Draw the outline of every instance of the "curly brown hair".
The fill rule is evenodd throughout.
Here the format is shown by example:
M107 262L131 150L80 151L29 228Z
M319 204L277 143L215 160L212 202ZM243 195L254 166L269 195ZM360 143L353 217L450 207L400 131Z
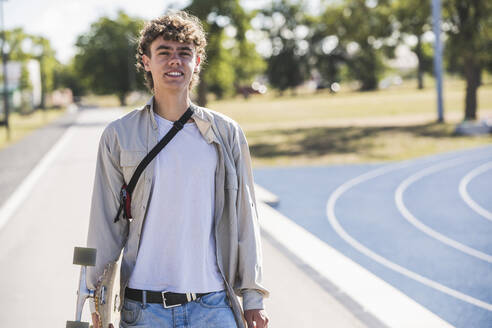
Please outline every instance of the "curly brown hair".
M145 75L146 84L150 91L154 92L154 85L151 72L145 71L143 61L143 55L151 56L150 46L157 37L161 36L166 40L194 44L197 56L199 56L201 60L200 64L197 69L193 73L189 88L191 90L198 83L199 79L200 68L204 64L206 57L205 48L207 43L206 39L206 35L200 20L196 17L184 11L174 11L166 14L150 21L146 24L140 32L136 56L137 60L136 66L139 71L143 71Z

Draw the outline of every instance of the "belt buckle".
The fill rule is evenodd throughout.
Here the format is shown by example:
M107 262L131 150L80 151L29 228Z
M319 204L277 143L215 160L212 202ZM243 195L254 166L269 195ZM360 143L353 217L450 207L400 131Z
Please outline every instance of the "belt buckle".
M161 292L163 303L163 307L167 309L177 307L183 305L181 304L169 305L169 307L166 303L165 293L169 292L167 291L163 291Z

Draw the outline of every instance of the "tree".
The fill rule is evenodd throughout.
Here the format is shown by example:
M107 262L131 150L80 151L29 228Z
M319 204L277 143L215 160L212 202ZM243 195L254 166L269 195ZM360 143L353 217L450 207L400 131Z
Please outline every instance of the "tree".
M71 62L66 65L59 64L56 68L54 74L54 89L63 88L68 88L72 90L73 95L76 99L86 94L87 90L79 77L76 72L75 67L74 61L72 58Z
M393 13L395 14L399 28L400 38L404 36L415 36L417 41L414 47L412 47L412 51L416 54L418 61L417 73L418 89L423 89L423 73L432 71L432 58L426 51L427 47L422 40L424 33L431 30L432 23L431 10L431 6L429 0L398 0L393 3Z
M341 67L346 64L349 57L344 42L346 31L337 23L343 15L343 7L333 7L329 10L327 10L319 16L307 17L308 25L310 28L309 42L310 46L309 51L309 61L313 71L319 74L320 78L318 82L321 86L329 86L336 82L341 82Z
M4 46L6 50L1 58L2 62L15 61L21 63L21 70L18 88L22 91L30 91L32 88L29 78L29 72L27 68L27 62L29 59L29 55L24 52L22 45L28 39L28 35L24 32L22 28L17 28L10 30L6 30L4 34L5 39L2 42L2 46ZM24 111L28 103L24 101L24 96L21 99L21 106L20 110ZM1 81L5 81L2 70ZM32 110L30 101L28 110ZM2 93L4 91L2 87Z
M207 64L207 68L204 72L202 78L203 85L207 85L207 90L213 93L220 99L227 95L231 95L234 90L235 71L234 70L234 59L231 53L224 48L223 45L225 37L224 31L220 29L215 31L213 27L211 28L213 32L209 34L208 47L208 51L207 55L209 59Z
M308 28L306 25L305 9L303 3L292 3L288 0L273 1L271 6L261 11L260 18L263 22L262 30L268 34L272 48L272 54L267 60L267 76L271 85L279 90L281 94L288 89L297 87L301 84L309 77L310 73L308 61L308 54L309 44L306 39L308 32Z
M360 81L360 91L377 89L379 78L384 70L383 56L393 57L395 46L385 41L393 34L391 7L391 0L347 0L343 2L334 2L326 7L320 18L320 24L312 34L312 47L316 64L320 63L325 76L329 80L334 80L334 73L337 77L342 62L346 65L349 78Z
M240 5L238 0L213 0L207 1L193 0L189 6L183 9L198 17L202 21L205 31L208 35L208 41L207 52L208 62L202 74L198 88L198 104L204 106L207 102L207 92L212 92L219 98L230 95L235 91L234 87L251 80L263 70L262 62L253 45L244 37L250 26L251 15L247 14ZM234 37L229 36L225 33L225 29L234 30ZM225 44L233 44L226 48Z
M40 65L41 83L41 101L40 108L46 108L46 94L49 92L54 90L54 74L56 65L59 64L55 57L55 52L51 46L50 41L44 37L36 36L31 37L32 43L32 48L30 52L34 58L38 60Z
M6 32L6 41L9 47L9 60L17 61L21 63L21 73L20 90L28 90L31 88L29 80L29 73L27 69L27 61L31 59L38 60L40 65L41 85L41 99L40 108L45 108L45 101L47 93L54 90L54 75L55 67L59 64L55 57L55 52L51 45L49 40L43 37L25 33L22 28L17 28Z
M385 67L382 60L384 44L384 39L388 38L392 33L392 26L390 17L391 9L389 5L389 0L374 0L370 1L362 0L349 0L344 7L343 10L340 24L345 33L346 50L349 55L348 62L349 73L351 77L361 82L361 91L377 89L379 78Z
M234 84L238 88L246 85L250 85L257 76L264 73L267 66L265 60L260 56L256 50L256 45L245 38L237 41L235 45L231 50L236 58L233 63L236 77Z
M118 97L122 106L126 104L125 100L128 93L133 90L144 89L143 76L137 73L135 66L136 43L140 29L143 25L143 21L136 18L132 18L120 11L114 20L107 17L102 17L96 22L92 24L89 32L83 35L79 36L76 45L79 51L75 57L75 68L77 73L80 77L87 88L97 94L102 94L115 93Z
M464 75L466 82L465 111L464 120L475 120L477 117L477 91L481 83L481 72L485 68L492 62L492 5L491 1L475 0L462 1L458 0L447 0L443 2L444 24L447 28L448 39L446 43L447 55L450 59L450 70L459 72Z
M5 31L5 38L6 38L5 42L9 50L8 54L9 60L17 61L21 62L26 61L31 57L29 53L25 46L23 46L26 42L30 42L31 36L24 32L23 28L17 28Z

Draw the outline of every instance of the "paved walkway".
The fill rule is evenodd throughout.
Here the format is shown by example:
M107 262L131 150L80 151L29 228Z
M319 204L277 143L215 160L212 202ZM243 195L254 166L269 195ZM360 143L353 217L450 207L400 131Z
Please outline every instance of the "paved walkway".
M36 165L43 156L63 134L68 127L73 123L77 116L77 112L66 114L42 128L35 131L16 143L7 147L0 151L0 186L0 207L23 180Z

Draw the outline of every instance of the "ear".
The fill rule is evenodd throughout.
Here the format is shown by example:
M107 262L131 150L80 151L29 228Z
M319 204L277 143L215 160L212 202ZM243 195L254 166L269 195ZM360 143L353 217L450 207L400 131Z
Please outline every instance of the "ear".
M150 67L150 58L146 55L145 54L142 56L142 60L144 65L145 72L146 70L147 72L151 70Z
M199 69L199 68L201 61L201 59L198 55L196 58L196 64L194 70L196 73Z

